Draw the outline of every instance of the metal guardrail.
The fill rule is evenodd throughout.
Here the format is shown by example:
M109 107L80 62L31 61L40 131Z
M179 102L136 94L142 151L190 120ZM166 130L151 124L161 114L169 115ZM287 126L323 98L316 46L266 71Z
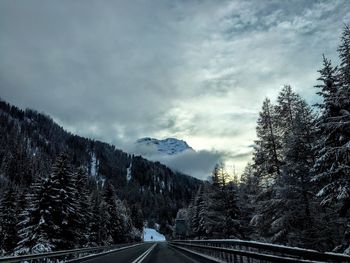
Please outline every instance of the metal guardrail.
M206 255L211 257L217 259L217 262L254 263L258 263L262 262L266 263L275 262L287 263L308 262L350 262L350 256L333 253L323 253L313 250L304 249L271 244L251 241L237 240L235 239L231 240L175 240L168 243L172 246L190 252L194 252Z
M92 247L86 248L82 248L67 250L51 252L34 254L26 255L12 256L0 257L0 263L4 263L27 262L45 262L46 259L58 259L61 261L70 260L72 263L76 258L77 260L83 256L86 256L96 252L101 253L95 255L98 256L102 253L104 254L109 252L113 252L133 247L144 244L142 243L129 243L127 244L121 244L110 246Z

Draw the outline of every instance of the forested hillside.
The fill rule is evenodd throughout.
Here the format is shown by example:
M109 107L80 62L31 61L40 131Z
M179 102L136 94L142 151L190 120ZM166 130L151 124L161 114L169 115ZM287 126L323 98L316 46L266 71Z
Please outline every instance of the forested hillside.
M162 164L148 161L139 156L131 156L112 145L71 134L58 125L49 117L29 109L23 110L0 100L0 235L0 246L4 253L10 253L15 249L16 253L54 250L79 246L108 244L128 241L140 238L140 231L145 220L150 224L159 223L162 233L171 233L174 218L178 209L188 204L192 195L202 182L189 176L174 172Z

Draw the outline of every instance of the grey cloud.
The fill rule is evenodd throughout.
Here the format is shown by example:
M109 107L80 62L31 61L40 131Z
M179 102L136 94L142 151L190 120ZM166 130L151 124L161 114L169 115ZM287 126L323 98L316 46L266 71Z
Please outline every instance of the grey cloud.
M169 79L173 79L172 69L181 63L178 59L177 34L168 24L166 18L168 10L160 4L159 11L141 1L137 4L121 3L110 1L94 1L89 5L82 1L62 1L54 3L31 1L24 3L17 1L2 1L0 29L2 33L0 37L0 46L2 61L0 65L1 79L1 92L3 97L21 106L42 110L56 117L65 125L79 127L98 126L102 132L98 135L108 140L114 137L112 131L102 134L105 130L114 129L110 126L119 126L115 133L122 131L127 136L138 136L145 131L152 131L158 127L153 127L152 120L161 115L164 110L172 105L172 101L178 98L178 92Z
M323 52L336 63L336 49L343 23L350 23L350 6L347 0L321 1L252 1L175 1L169 0L137 1L73 1L5 0L0 2L0 89L1 97L23 108L30 107L49 114L63 126L79 134L115 143L118 147L126 149L137 138L146 136L176 136L192 145L191 139L204 149L221 148L243 165L247 146L254 141L256 116L265 97L275 98L279 88L285 84L290 84L311 103L317 100L313 86L316 82L317 70L321 64L321 57ZM196 166L196 156L184 156L170 162L175 163L185 162L183 167ZM198 163L207 158L214 161L218 156L214 153L200 153ZM185 157L194 162L186 162ZM220 152L220 156L228 157Z
M161 155L154 153L150 152L148 154L144 152L144 156L151 160L158 161L177 171L190 175L202 180L206 180L211 173L216 163L225 158L225 153L205 150L195 152L187 151L180 153L176 155Z
M204 180L210 175L215 165L221 160L225 160L231 154L227 152L211 150L212 151L206 150L192 151L190 150L184 151L174 155L168 155L160 153L155 145L151 145L139 144L132 142L127 145L123 145L129 152L137 155L141 155L148 159L160 162L175 170L186 174L191 175L199 179Z

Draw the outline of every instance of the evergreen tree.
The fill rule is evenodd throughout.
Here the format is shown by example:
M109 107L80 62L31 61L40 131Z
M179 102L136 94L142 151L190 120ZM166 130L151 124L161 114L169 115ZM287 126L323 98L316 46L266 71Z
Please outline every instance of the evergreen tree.
M19 228L19 232L18 232L20 239L15 250L15 254L24 254L45 252L49 252L55 249L56 238L55 233L57 232L58 226L55 224L53 216L56 203L56 196L53 195L52 186L52 181L48 178L42 178L31 185L30 190L26 197L27 201L27 206L23 212L22 216L24 219L18 224Z
M131 208L131 219L136 229L141 230L143 229L144 223L144 218L142 210L138 205L132 205Z
M253 232L254 234L253 228L249 224L253 217L255 213L256 207L255 201L257 197L261 191L259 184L259 178L255 169L252 164L248 163L240 177L239 194L239 198L240 202L241 212L242 230L245 236L253 237Z
M204 187L202 184L198 190L194 198L194 202L193 203L190 207L189 218L189 222L190 236L193 237L197 237L199 238L204 236L204 233L202 228L200 228L200 213L203 208L202 209L203 203Z
M92 202L92 217L91 221L89 225L89 233L90 231L89 240L89 246L96 246L109 245L113 243L113 239L108 230L107 227L111 219L109 214L107 211L107 205L102 199L97 190L93 195Z
M321 82L320 84L314 86L320 90L316 93L322 97L323 101L322 103L315 104L315 106L319 107L322 111L322 115L329 111L333 111L333 107L332 103L330 103L332 99L335 95L340 86L338 74L338 67L333 67L331 61L329 60L323 55L323 68L319 70L320 76L317 80Z
M11 184L5 190L2 198L0 201L0 251L2 250L6 253L11 253L16 246L19 239L17 232L18 215L17 204L17 197L18 193Z
M285 137L288 132L294 132L295 118L298 110L299 103L301 99L292 89L290 85L285 85L280 92L277 100L277 104L275 108L276 116L277 120L276 122L278 131L281 137Z
M316 154L317 158L314 167L315 176L314 180L320 182L323 186L318 195L323 197L322 204L336 203L340 202L342 205L340 212L343 216L350 207L350 181L348 175L350 172L350 150L348 146L350 138L350 134L349 130L350 124L350 95L349 91L350 87L350 83L347 83L350 64L349 27L346 26L342 38L342 43L339 49L341 62L341 66L339 70L339 77L341 85L335 85L336 81L330 83L326 77L321 75L320 80L324 82L316 87L328 91L320 93L323 98L323 106L324 110L321 115L317 124L321 138L319 142L320 146ZM322 75L330 65L326 64L321 72Z
M75 197L79 204L77 208L78 208L78 212L79 218L77 228L78 237L77 235L78 242L80 246L86 246L89 242L89 234L88 227L92 217L91 212L91 208L90 191L88 188L88 179L86 170L81 167L77 170L76 179L76 197Z
M52 183L52 194L55 199L55 204L53 214L53 219L58 228L55 232L56 239L55 240L55 246L59 249L67 249L75 247L77 236L80 234L76 232L79 225L79 204L76 198L77 194L76 183L76 176L71 167L69 156L66 154L61 154L56 160L52 168L52 172L50 175L50 180Z
M127 231L125 223L126 223L126 219L122 213L123 206L121 202L117 202L117 200L114 188L110 183L107 183L106 187L104 191L104 201L106 205L106 211L109 215L108 217L109 219L106 226L110 236L112 237L114 243L118 243L125 242L126 240Z
M315 174L314 181L318 183L321 187L318 196L322 198L322 205L332 205L340 206L339 211L340 216L346 216L350 206L350 149L349 145L350 137L350 44L350 29L346 24L341 39L341 43L338 50L341 63L336 76L335 69L331 67L330 62L324 59L324 68L320 70L321 76L318 80L321 80L321 84L315 87L321 88L320 94L323 99L321 106L323 110L317 124L319 137L319 146L316 150L316 161L313 170ZM350 242L347 233L343 243L338 249L350 254Z
M255 141L254 161L256 166L258 170L259 175L266 179L265 183L269 184L273 180L281 173L281 164L282 166L281 154L280 152L282 147L281 138L278 136L275 112L273 107L269 99L265 99L263 103L262 110L259 115L256 128L258 140Z
M224 199L226 199L224 207L225 215L225 225L224 234L226 238L243 238L244 234L243 235L242 217L241 210L239 206L239 201L237 193L237 185L232 182L225 186L226 198Z
M311 181L311 175L310 170L313 164L312 142L314 141L313 135L313 115L306 103L299 98L294 103L293 126L288 129L284 134L284 145L283 149L284 161L282 168L282 175L276 182L274 193L276 198L285 202L285 208L280 210L275 216L275 220L272 224L274 233L273 241L294 246L310 247L315 243L316 233L315 229L311 230L313 222L310 210L311 208L311 200L313 191ZM283 114L280 113L283 119Z
M297 94L293 92L290 86L285 86L280 93L278 99L278 103L275 107L275 112L278 121L275 122L275 129L277 130L281 145L279 159L281 160L279 168L279 172L269 184L265 184L261 193L257 196L256 203L256 214L252 220L252 224L256 226L258 236L266 238L273 242L281 243L296 246L313 246L315 237L315 229L311 231L312 224L311 209L312 187L310 170L313 164L314 158L312 148L314 141L313 133L314 121L314 117L310 109L307 105ZM254 166L259 167L262 163L256 162ZM308 237L309 241L305 241Z

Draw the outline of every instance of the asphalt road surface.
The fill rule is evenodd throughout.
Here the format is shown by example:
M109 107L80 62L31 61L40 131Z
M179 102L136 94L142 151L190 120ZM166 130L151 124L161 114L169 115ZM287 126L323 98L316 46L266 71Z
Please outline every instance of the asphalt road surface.
M168 246L166 242L159 242L157 245L148 256L144 259L143 263L195 263L200 262L194 259L180 251L176 250L172 247Z
M134 262L137 258L149 249L153 244L154 243L145 243L145 244L131 248L128 248L124 250L118 251L104 255L91 259L82 261L82 262L87 263L122 263L126 262L127 263L131 262L130 263Z
M105 255L100 256L95 258L83 261L85 263L136 263L198 263L202 260L194 259L191 255L187 255L181 251L168 246L166 242L159 242L157 243L146 243L142 245L120 251L118 251Z

